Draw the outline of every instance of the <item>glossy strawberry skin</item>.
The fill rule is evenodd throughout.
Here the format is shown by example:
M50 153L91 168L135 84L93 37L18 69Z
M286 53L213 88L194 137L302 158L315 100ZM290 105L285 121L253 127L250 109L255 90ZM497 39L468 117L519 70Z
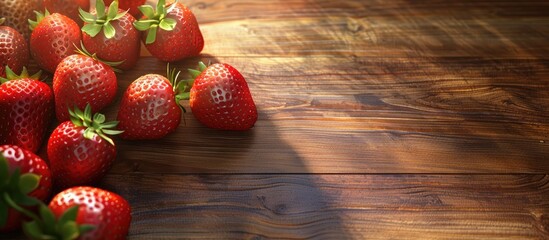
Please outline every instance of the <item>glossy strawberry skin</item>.
M29 28L28 19L31 19L35 17L34 10L43 11L44 9L42 6L42 0L0 0L0 17L4 17L6 20L4 24L6 26L10 26L18 32L22 34L26 40L28 40L31 32Z
M234 68L227 64L221 64L217 63L210 66L197 77L190 92L190 106L195 117L202 123L208 127L213 128L227 130L246 130L254 126L257 119L257 110L246 81L242 75Z
M116 95L117 87L117 81L116 76L111 67L90 57L82 55L74 54L64 59L58 66L53 78L53 88L55 99L55 105L56 115L59 122L65 121L69 119L68 109L76 106L83 110L88 103L91 105L93 112L98 112L112 102Z
M137 17L141 16L141 12L139 11L138 7L145 4L146 2L146 0L119 0L119 9L121 9L124 11L125 11L129 9L129 13L133 16L137 18ZM106 0L104 1L107 6L108 6L115 0Z
M41 68L51 73L55 72L57 65L67 56L74 54L76 47L74 46L79 46L81 39L81 32L79 27L74 21L67 17L58 13L54 13L44 18L35 28L32 33L30 41L30 49L33 57Z
M71 121L66 121L61 124L53 131L48 142L47 149L47 153L50 166L54 178L54 182L57 188L64 189L68 187L83 185L90 185L94 184L102 178L110 168L116 157L116 148L112 145L97 135L92 139L88 139L84 138L83 134L86 128L75 126Z
M114 37L110 39L107 39L102 31L94 37L92 37L83 31L83 44L90 53L96 53L99 58L106 61L115 62L124 61L122 64L115 67L124 70L128 70L134 67L140 55L140 49L141 45L140 40L141 34L133 25L135 18L131 15L127 13L125 16L115 21L111 21L111 23L115 29L116 33ZM120 9L119 12L123 12Z
M0 77L6 77L5 70L6 65L10 67L14 72L18 73L22 70L23 66L27 65L29 60L29 51L27 43L23 36L13 28L5 26L0 26Z
M59 13L64 15L70 18L78 24L82 25L83 21L80 19L79 15L78 8L82 8L86 12L90 7L90 0L44 0L44 6L52 13Z
M131 220L131 208L128 202L120 196L114 193L101 189L90 187L74 187L65 190L56 195L50 202L49 207L56 217L60 217L65 210L75 205L79 205L79 208L76 221L78 225L85 224L89 224L94 225L94 229L82 235L79 239L85 239L92 240L96 239L107 240L120 240L125 239L128 233Z
M51 88L46 84L41 81L27 78L27 79L12 80L0 85L0 144L14 144L33 152L37 151L41 145L49 125L52 119L54 102L53 95Z
M11 174L16 168L20 168L20 173L33 173L41 176L38 188L28 195L44 201L48 198L51 192L52 184L51 173L46 163L40 157L29 151L14 145L0 145L0 151L7 160ZM4 227L0 226L0 232L5 232L14 230L20 227L22 219L22 215L15 210L10 208L8 212L8 222Z
M155 43L145 45L148 50L154 57L167 62L177 61L187 57L198 56L204 47L204 40L196 19L193 13L185 6L177 1L177 6L172 11L166 15L166 18L171 18L177 21L175 28L171 31L167 31L159 28L158 29ZM142 40L145 44L148 30L143 35Z
M162 76L154 74L149 74L141 77L136 80L129 86L124 94L121 102L117 120L119 121L118 130L125 130L120 136L125 139L129 139L133 140L140 139L159 139L176 130L180 123L181 117L181 110L175 100L175 95L169 80Z

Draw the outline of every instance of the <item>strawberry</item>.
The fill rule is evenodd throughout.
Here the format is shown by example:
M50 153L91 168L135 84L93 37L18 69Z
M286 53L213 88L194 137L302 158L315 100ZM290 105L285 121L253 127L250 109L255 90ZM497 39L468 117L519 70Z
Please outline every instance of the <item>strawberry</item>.
M13 144L34 152L38 150L42 143L44 136L52 118L53 106L53 94L51 88L46 84L38 80L40 72L30 77L25 67L23 70L21 76L17 76L9 67L6 67L7 78L0 78L1 85L0 86L0 144Z
M59 13L66 16L70 18L80 25L82 25L82 21L79 17L79 8L85 10L85 11L89 10L90 6L90 0L44 0L44 5L49 12L55 13Z
M153 56L163 61L176 61L185 58L199 55L203 48L204 44L204 40L196 19L193 13L185 6L178 2L172 3L165 7L165 0L159 0L157 5L156 12L150 5L145 5L138 7L145 16L140 20L135 22L134 25L138 30L147 32L143 36L143 41L146 47Z
M28 19L34 17L34 10L44 9L41 6L42 0L0 0L0 17L6 18L5 25L13 28L23 35L25 39L29 39L31 33L28 24Z
M89 102L94 112L99 111L112 102L115 97L117 89L117 79L113 69L109 66L115 63L101 61L94 55L90 55L88 51L82 46L82 50L78 50L80 54L74 54L62 60L54 74L53 81L53 88L55 99L55 106L57 119L61 122L69 119L67 109L76 106L83 109Z
M129 13L135 17L136 18L140 17L141 16L141 12L139 11L138 7L145 4L146 0L119 0L120 9L125 10L129 10ZM105 3L107 4L111 4L114 0L106 0Z
M246 130L254 126L257 119L257 110L246 81L242 75L233 67L227 64L214 64L208 67L202 63L199 63L199 70L190 70L191 74L194 79L194 83L190 91L190 99L189 103L193 114L200 122L208 127L213 128L227 130Z
M5 18L0 18L0 77L5 77L5 67L8 66L17 72L21 71L23 66L27 65L29 60L29 52L28 48L27 43L24 38L19 32L12 28L7 26L2 26L3 21L4 23Z
M113 240L125 239L128 233L131 220L131 208L128 202L119 195L102 189L90 187L74 187L63 191L57 194L51 201L48 207L43 204L40 208L40 218L34 217L35 221L23 224L23 230L30 239L51 239L55 240L70 239L77 239L100 240L106 239Z
M109 129L117 126L118 122L114 121L105 123L105 115L97 113L92 118L91 107L87 105L84 113L76 107L74 111L68 110L71 116L71 121L67 121L62 123L53 131L48 142L47 149L47 153L56 186L63 188L79 185L86 185L93 184L100 180L110 168L116 156L116 149L112 140L106 135L114 135L122 132Z
M182 109L180 108L179 101L185 93L178 90L177 80L179 73L176 75L173 69L170 73L168 65L168 78L155 74L150 74L142 76L130 84L122 98L118 114L119 128L125 132L121 134L121 138L134 140L139 139L159 139L176 130L180 123Z
M83 35L83 44L91 53L96 53L98 57L107 61L116 62L123 62L117 67L123 70L128 70L135 66L140 54L140 32L133 27L134 17L128 13L118 9L118 2L116 1L109 6L108 11L105 11L105 6L102 0L97 0L96 3L97 14L95 16L80 9L81 17L86 23L82 29Z
M37 21L33 21L29 20L30 26L33 31L30 40L30 49L33 57L41 68L51 73L53 73L60 62L66 57L74 53L76 46L81 40L81 34L78 25L71 19L63 15L56 13L50 15L47 10L44 14L37 12Z
M2 145L0 148L0 232L5 232L14 230L20 227L22 219L21 212L29 214L28 208L37 205L38 201L35 199L44 200L49 197L51 190L51 174L47 165L42 159L31 152L14 145Z

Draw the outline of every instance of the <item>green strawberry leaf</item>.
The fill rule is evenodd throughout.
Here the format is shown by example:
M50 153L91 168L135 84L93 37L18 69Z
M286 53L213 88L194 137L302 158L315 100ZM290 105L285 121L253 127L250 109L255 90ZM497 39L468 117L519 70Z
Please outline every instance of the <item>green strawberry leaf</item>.
M172 31L174 28L175 30L176 22L177 24L176 20L169 18L163 18L165 19L161 20L159 25L161 29L168 31Z
M110 22L107 22L103 27L103 32L106 38L109 39L113 38L115 36L116 32L115 28L114 28Z
M1 188L6 185L9 179L9 167L7 159L4 157L2 152L0 152L0 188Z
M44 235L41 228L37 221L33 221L29 222L23 223L22 227L25 234L26 235L31 239L44 239L43 236Z
M124 132L123 130L116 130L102 129L102 132L109 135L116 135L120 134Z
M110 121L112 122L107 122L102 124L101 127L102 125L102 129L103 131L107 129L108 128L112 128L116 127L119 123L119 121Z
M61 227L65 225L65 223L66 223L70 221L75 221L78 213L79 205L74 205L66 210L61 216L58 221L58 227L61 226Z
M82 234L90 231L96 228L95 227L94 225L87 224L83 224L79 226L79 232Z
M97 0L96 2L96 6L97 18L101 18L105 17L105 4L103 0Z
M95 136L96 134L92 128L87 128L84 132L83 134L84 138L92 140Z
M26 173L22 175L21 175L19 179L19 187L20 191L24 194L27 194L33 191L38 187L40 180L40 176L30 173Z
M56 221L55 216L51 210L45 204L41 204L39 209L40 215L43 221L45 229L45 231L50 233L55 232L55 223Z
M8 203L5 203L3 199L0 196L0 228L1 228L5 225L7 221L9 208L7 204Z
M152 6L148 5L143 5L138 7L138 8L143 14L143 15L149 19L153 19L155 16L155 12Z
M21 205L26 206L36 206L40 204L41 202L41 201L33 197L26 196L22 195L24 196L20 198L16 201Z
M62 239L65 240L71 240L76 239L79 235L79 229L75 221L69 221L62 225L61 230Z
M118 10L118 1L113 1L109 7L108 10L107 18L109 19L113 19L117 16Z
M158 29L158 25L154 24L150 27L146 40L146 44L151 44L155 42Z
M94 121L96 123L100 124L104 123L106 118L104 117L106 116L100 113L98 113L94 114L93 122Z
M156 13L160 15L164 15L165 13L165 0L159 0L156 7L157 7L156 9Z
M82 31L86 33L92 37L98 36L96 35L101 31L102 27L101 25L94 23L90 23L83 26Z
M97 20L96 16L83 10L84 9L79 8L78 10L80 14L80 18L85 22L89 23L93 22Z
M134 22L134 26L137 30L141 31L145 31L150 28L153 23L141 21L136 21Z
M125 16L129 11L129 9L121 13L119 13L111 20L117 20Z

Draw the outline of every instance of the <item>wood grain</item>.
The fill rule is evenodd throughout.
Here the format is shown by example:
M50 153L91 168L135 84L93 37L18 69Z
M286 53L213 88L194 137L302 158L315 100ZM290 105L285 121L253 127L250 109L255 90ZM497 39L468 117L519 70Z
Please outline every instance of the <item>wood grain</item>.
M199 176L191 175L132 174L128 175L109 175L102 186L120 193L128 199L133 208L133 218L130 239L178 239L182 238L265 239L273 238L296 239L310 238L325 239L460 239L468 238L495 239L536 239L549 238L549 176L545 175L205 175Z
M185 115L186 125L182 124L175 133L159 141L119 142L119 159L113 170L116 174L135 171L162 173L433 173L547 173L549 169L548 154L549 118L549 61L526 59L509 60L477 58L438 58L296 57L290 58L202 57L203 61L227 62L239 69L247 79L260 112L259 120L255 128L247 132L227 132L207 129L198 123L190 113ZM151 72L162 74L164 65L151 58L143 58L136 69L120 77L120 92L138 76ZM173 65L181 69L192 68L199 59L190 59ZM117 103L105 111L110 118L116 118Z

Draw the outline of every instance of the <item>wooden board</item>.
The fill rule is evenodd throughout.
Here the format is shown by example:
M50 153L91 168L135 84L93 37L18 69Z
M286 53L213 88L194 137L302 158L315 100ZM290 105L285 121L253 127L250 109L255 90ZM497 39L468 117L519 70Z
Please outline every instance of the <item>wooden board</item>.
M185 2L198 18L206 43L202 56L171 64L181 69L194 67L198 60L229 63L241 71L248 81L260 114L255 128L245 132L220 131L204 128L189 112L176 132L159 141L117 141L120 153L114 167L99 186L127 197L134 209L129 239L179 239L183 238L224 239L314 238L321 239L549 239L549 1L523 1L289 0L285 1L191 0ZM144 48L137 68L119 75L118 100L104 111L110 119L115 119L121 94L133 80L146 73L164 73L165 63L157 61ZM0 235L0 239L22 238L20 233Z

